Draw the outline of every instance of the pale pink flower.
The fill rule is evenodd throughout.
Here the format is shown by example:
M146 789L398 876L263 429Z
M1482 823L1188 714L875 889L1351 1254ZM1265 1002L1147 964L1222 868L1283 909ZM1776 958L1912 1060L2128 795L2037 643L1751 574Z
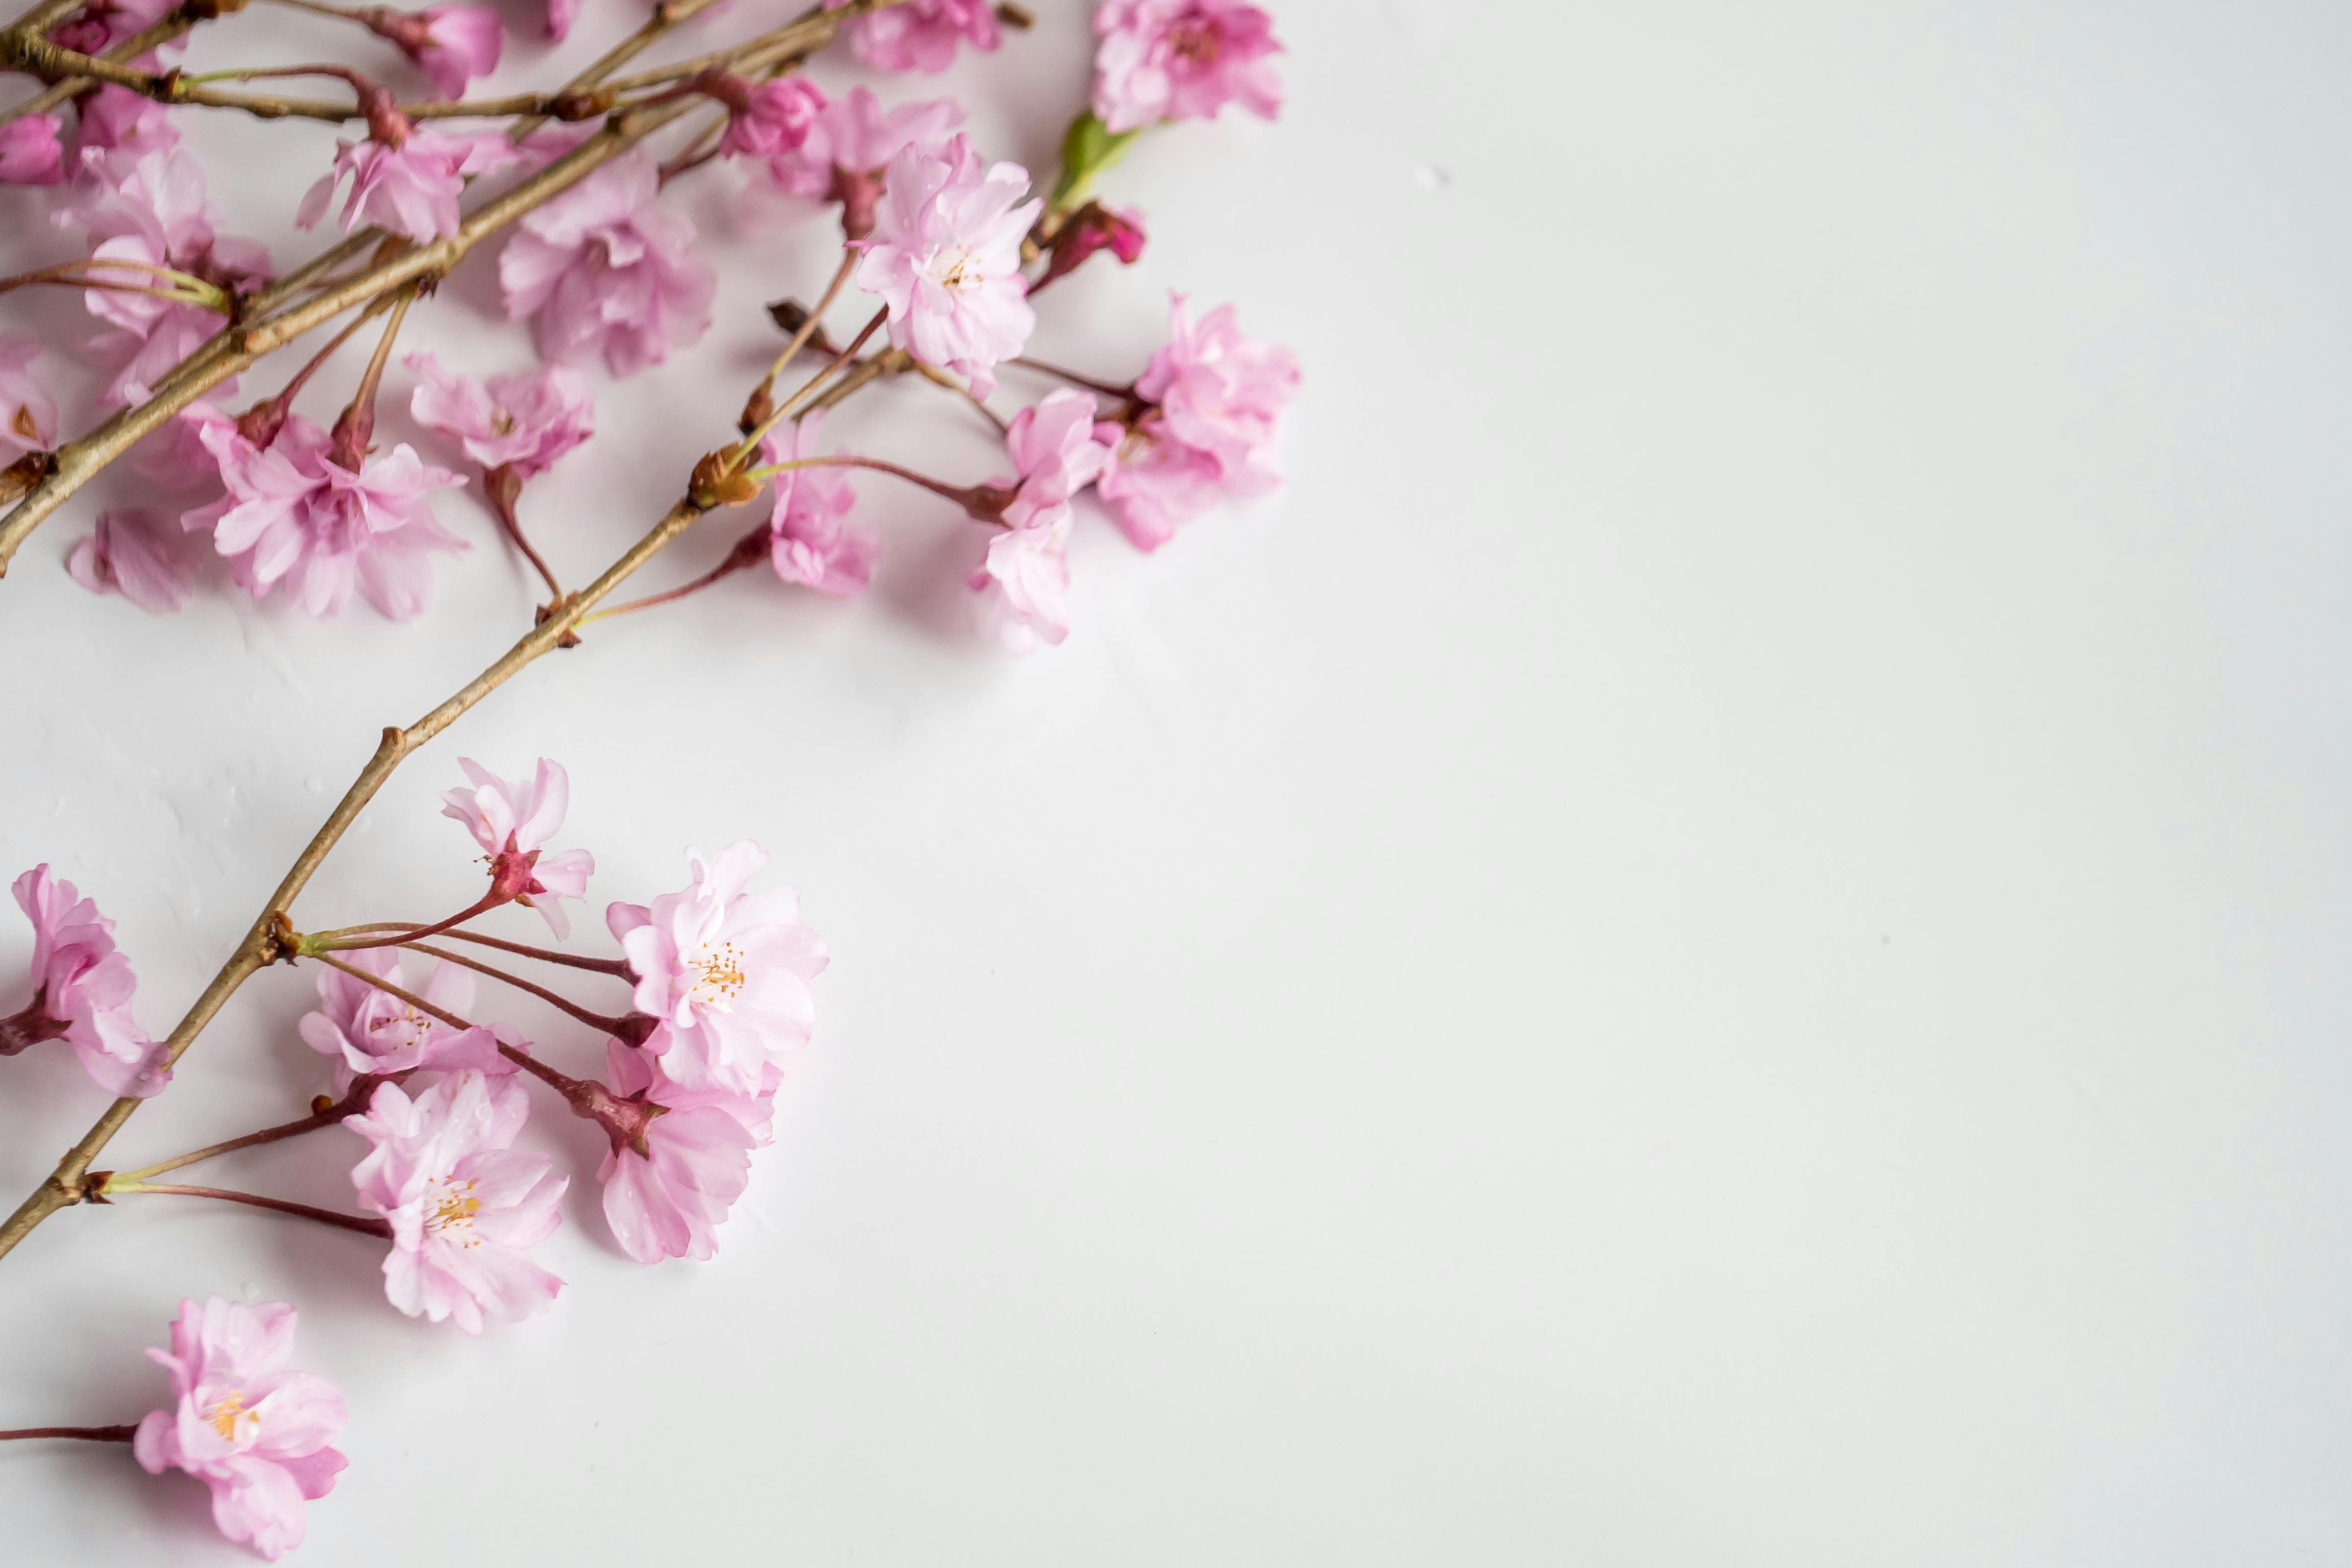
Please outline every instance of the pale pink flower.
M748 1185L750 1153L769 1141L770 1110L759 1097L686 1089L666 1076L662 1058L615 1039L608 1043L608 1085L596 1114L608 1134L611 1148L598 1171L607 1221L623 1250L635 1260L652 1264L670 1256L707 1259L716 1253L716 1228Z
M27 452L54 450L58 436L58 413L54 398L31 374L31 367L43 352L39 343L29 338L0 334L0 458L10 458Z
M798 919L797 896L788 888L747 893L744 887L767 861L758 845L743 840L708 861L689 849L690 882L683 890L656 898L649 907L614 901L607 910L608 927L622 946L635 984L634 1005L661 1024L644 1047L661 1058L665 1076L686 1088L759 1096L774 1090L786 1056L809 1039L814 1010L810 983L828 963L824 944Z
M135 509L103 511L98 518L94 533L77 543L68 557L68 570L77 582L95 594L118 593L152 614L173 613L184 606L192 592L191 572L179 549L185 533L153 512Z
M797 73L756 84L733 77L721 77L713 92L731 111L719 147L720 156L773 158L803 146L819 112L826 107L827 100L821 89Z
M163 106L144 95L108 82L89 90L78 100L78 120L74 138L76 172L86 171L99 153L120 153L133 157L178 146L179 137Z
M863 61L879 69L940 72L952 63L959 46L966 43L984 53L998 48L1002 34L992 0L905 0L898 4L850 19L845 26L853 52ZM826 9L837 9L848 0L826 0Z
M459 440L467 455L486 469L508 468L520 480L535 477L593 433L593 391L585 375L567 366L548 367L533 373L493 375L487 380L446 370L430 353L422 351L406 355L405 363L423 379L412 396L411 414L419 423Z
M848 521L856 500L846 471L839 468L815 467L787 471L774 476L770 542L772 566L782 579L837 596L854 595L867 588L881 543L873 530ZM824 410L814 410L768 436L761 445L766 462L774 463L815 456Z
M1222 470L1216 458L1166 437L1157 410L1149 411L1130 427L1109 420L1097 426L1097 437L1113 447L1096 487L1122 533L1139 549L1150 552L1168 541L1181 526L1208 509L1226 493Z
M1086 392L1066 389L1050 394L1036 405L1022 409L1012 421L1006 436L1007 451L1016 466L1017 479L997 482L1014 491L1000 515L1008 528L1014 530L1048 526L1069 518L1071 500L1100 473L1110 448L1096 436L1095 400Z
M858 86L818 112L801 144L770 158L766 166L771 180L782 189L805 196L843 203L845 234L856 240L870 234L887 165L905 149L919 147L943 154L942 142L963 118L963 110L950 98L902 105L885 111L869 88Z
M58 184L65 174L60 136L63 121L57 114L44 113L21 117L0 126L0 184L45 185Z
M366 1111L342 1122L373 1145L352 1173L360 1205L391 1223L393 1249L383 1264L387 1299L406 1316L455 1321L466 1332L479 1334L486 1321L514 1321L547 1308L563 1282L530 1260L525 1249L546 1238L562 1222L557 1207L569 1178L551 1175L551 1157L510 1147L529 1116L529 1093L517 1079L466 1069L452 1074L412 1099L393 1082L376 1087Z
M504 40L503 26L495 12L477 5L432 5L410 14L383 8L362 13L372 29L394 43L423 71L445 101L463 99L469 79L489 75L498 66Z
M251 1306L213 1296L201 1304L186 1299L171 1331L171 1350L146 1352L168 1372L175 1405L143 1416L132 1440L135 1458L152 1475L174 1467L198 1478L211 1489L214 1520L223 1534L272 1560L300 1545L305 1534L305 1500L325 1497L348 1462L331 1445L348 1423L341 1392L317 1374L289 1370L298 1317L292 1305L275 1301Z
M426 495L466 482L454 473L426 464L404 442L386 455L366 458L356 474L334 460L328 435L300 415L289 415L268 447L257 447L229 421L206 424L197 433L218 464L226 493L220 500L184 515L184 528L212 531L215 552L231 560L241 583L257 598L282 580L311 615L336 614L347 605L355 585L383 615L397 619L415 616L431 602L433 583L428 553L468 548L437 523Z
M141 151L92 149L81 153L80 200L57 214L57 221L83 227L92 242L94 258L134 264L105 271L119 281L147 281L144 267L166 267L195 276L236 294L251 289L270 275L268 249L257 242L217 236L214 227L202 170L173 142L161 142ZM222 328L224 316L203 307L121 290L92 289L84 293L85 309L118 330L101 336L91 345L100 358L119 366L107 401L126 405L145 402L155 381Z
M1092 110L1108 131L1124 133L1156 122L1213 117L1227 102L1236 102L1265 120L1276 118L1283 94L1271 58L1282 50L1266 13L1243 0L1105 0L1094 17L1099 39Z
M1002 531L990 540L983 563L969 579L973 590L988 593L999 634L1012 652L1026 653L1064 642L1068 631L1066 546L1071 522L1065 508L1053 520L1036 526Z
M340 216L346 234L364 221L425 244L456 234L461 220L458 200L466 179L511 165L519 156L507 136L494 132L461 133L406 129L394 142L371 138L358 142L341 142L331 169L305 194L295 220L297 228L313 227L327 213L339 184L347 173L353 182Z
M1137 395L1159 407L1165 436L1214 458L1227 493L1241 497L1261 492L1279 482L1270 452L1277 418L1297 392L1300 377L1296 359L1286 349L1242 337L1233 305L1219 306L1195 324L1190 321L1185 296L1171 293L1171 342L1155 355L1136 385Z
M573 363L601 352L613 374L626 376L698 340L709 325L716 279L711 267L692 252L696 231L689 218L657 204L658 166L651 151L640 147L614 158L568 192L522 217L499 259L499 276L509 318L534 317L534 335L542 358Z
M1021 244L1044 203L1021 199L1029 184L1026 171L1009 162L983 167L966 137L958 135L944 151L903 148L891 163L874 231L856 274L858 287L885 300L891 342L925 363L969 375L975 395L985 396L993 387L992 366L1020 353L1035 323L1021 268Z
M233 421L215 403L200 399L158 427L135 447L132 467L143 477L170 490L219 486L220 465L205 444L203 433L211 425L233 425ZM215 389L223 396L234 396L237 379L232 378ZM190 526L184 515L182 528Z
M550 39L560 42L566 38L577 16L581 0L547 0L546 14L546 34Z
M560 828L568 807L568 775L562 766L546 758L539 759L534 779L529 783L505 781L469 758L459 758L460 765L475 786L444 792L444 815L465 824L491 861L492 891L539 910L559 940L569 935L568 917L558 900L583 898L594 863L588 850L570 849L548 856L541 847Z
M341 970L321 964L316 983L321 1007L301 1017L297 1031L310 1048L335 1058L334 1090L340 1097L361 1075L383 1077L425 1069L454 1071L470 1068L495 1073L512 1072L513 1065L497 1050L498 1040L488 1027L457 1028ZM339 954L341 961L412 993L440 1011L460 1017L474 1004L475 981L467 971L433 960L420 981L405 973L391 948L362 948Z
M150 1038L131 1016L136 981L128 958L114 945L112 923L70 883L53 877L46 862L17 878L11 889L36 931L31 971L35 987L31 1002L19 1014L0 1019L0 1058L15 1054L41 1040L62 1037L72 1047L86 1073L100 1086L118 1097L147 1098L161 1090L172 1077L168 1047Z

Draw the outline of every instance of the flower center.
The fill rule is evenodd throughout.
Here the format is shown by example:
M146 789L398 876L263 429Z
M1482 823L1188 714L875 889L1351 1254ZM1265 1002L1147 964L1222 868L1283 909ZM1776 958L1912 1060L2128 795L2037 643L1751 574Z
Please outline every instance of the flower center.
M243 1391L230 1391L215 1403L208 1415L209 1423L223 1440L233 1440L236 1435L236 1429L240 1418L257 1429L258 1422L257 1413L245 1410Z
M479 1239L472 1235L473 1224L481 1208L480 1199L473 1194L478 1183L470 1179L460 1182L451 1175L441 1178L439 1198L425 1221L426 1229L461 1247L479 1246ZM445 1234L453 1230L462 1233L453 1237Z
M729 1010L746 983L741 953L733 942L726 942L714 948L706 948L688 963L698 974L691 992L691 1001L704 1007L722 1011Z
M984 280L982 268L968 247L959 246L933 261L937 280L942 288L958 292L967 291L979 288Z
M1170 33L1169 47L1176 59L1191 66L1201 67L1213 63L1222 52L1222 35L1213 23L1196 20L1180 24Z
M20 404L11 421L11 429L26 442L39 444L40 438L32 411L28 405Z

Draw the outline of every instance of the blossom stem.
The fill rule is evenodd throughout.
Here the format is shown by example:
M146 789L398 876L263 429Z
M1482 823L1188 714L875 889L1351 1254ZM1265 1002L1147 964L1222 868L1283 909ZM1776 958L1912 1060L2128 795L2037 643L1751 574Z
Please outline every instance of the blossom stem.
M467 1030L478 1026L460 1016L439 1007L414 993L390 981L337 959L326 952L318 952L311 955L320 962L393 996L423 1014L458 1030Z
M354 395L337 420L328 458L352 472L360 470L372 444L377 393L383 374L406 314L416 296L418 285L411 284L393 294L390 316Z
M53 1426L0 1430L0 1441L36 1439L73 1439L106 1442L129 1442L133 1440L137 1428L136 1423L108 1426Z
M241 1192L201 1186L142 1183L109 1184L107 1197L126 1194L157 1194L201 1197L236 1203L316 1221L386 1240L393 1238L389 1222L380 1217L346 1215L311 1205Z
M212 1158L290 1138L338 1123L365 1107L376 1086L386 1081L399 1081L405 1074L384 1075L364 1074L354 1079L352 1089L341 1098L301 1118L184 1153L154 1165L110 1174L100 1191L108 1194L122 1189L122 1184L136 1183Z
M583 619L583 625L657 606L689 596L759 563L768 552L768 540L772 532L771 524L762 524L743 537L716 567L682 585L604 609Z
M272 3L321 16L365 24L369 18L363 13L321 3L318 0L272 0Z
M992 424L1001 436L1009 436L1009 423L987 405L986 401L971 391L970 387L935 367L917 362L915 368L927 381L959 395Z
M1137 395L1134 385L1116 386L1029 356L1016 356L1006 363L1045 374L1108 396L1133 401Z
M404 942L398 944L404 949L420 952L495 978L550 1004L579 1021L612 1033L619 1025L620 1019L590 1012L578 1006L558 994L494 966L444 949L415 942Z
M497 894L495 888L472 905L442 921L421 927L354 927L334 931L311 933L298 940L299 951L316 956L328 952L352 951L400 944L417 938L437 935L511 900ZM347 940L362 933L397 930L397 935L373 937L368 940Z
M139 33L109 48L100 58L110 63L124 64L191 31L198 19L175 12ZM49 112L98 84L93 79L69 75L51 84L37 96L0 110L0 127L26 115Z
M551 963L635 981L625 963L618 960L594 959L457 930L449 930L443 933L448 940L467 942ZM330 932L312 933L319 936L337 936L383 931L398 931L405 939L432 933L420 925L402 922L382 922Z
M554 599L561 601L564 592L551 567L525 534L515 509L521 484L511 466L502 464L483 472L483 493L489 509L506 535L540 575Z
M771 366L758 389L763 394L771 390L776 379L822 329L822 318L837 298L855 268L858 258L856 251L845 249L843 258L823 295Z
M322 348L302 365L272 401L282 411L290 407L292 401L310 378L371 320L387 307L387 299L379 299L334 335Z
M815 388L850 362L887 318L887 308L877 310L856 337L824 367L807 381L793 395L746 436L731 456L730 466L738 468L758 447L761 439L779 424L797 412Z
M572 1078L541 1061L526 1050L500 1041L498 1047L504 1056L545 1082L576 1104L586 1089L586 1080Z
M956 487L887 461L845 454L838 454L793 459L751 469L742 477L761 481L787 471L808 467L856 467L884 472L969 507L972 495L970 487Z

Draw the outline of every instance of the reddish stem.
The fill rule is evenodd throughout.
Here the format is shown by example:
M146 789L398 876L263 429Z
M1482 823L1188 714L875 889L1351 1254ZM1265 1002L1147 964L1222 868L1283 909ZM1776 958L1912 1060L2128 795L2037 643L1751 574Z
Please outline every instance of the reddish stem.
M113 1442L131 1442L138 1428L136 1423L97 1426L53 1426L0 1430L0 1441L48 1438Z
M451 952L410 940L398 945L495 978L545 1001L579 1021L609 1033L624 1032L626 1026L619 1018L589 1012L557 994L505 971Z
M108 1196L148 1194L203 1197L240 1204L313 1220L388 1241L393 1237L389 1222L382 1218L341 1214L310 1205L256 1194L210 1187L142 1183L117 1189Z

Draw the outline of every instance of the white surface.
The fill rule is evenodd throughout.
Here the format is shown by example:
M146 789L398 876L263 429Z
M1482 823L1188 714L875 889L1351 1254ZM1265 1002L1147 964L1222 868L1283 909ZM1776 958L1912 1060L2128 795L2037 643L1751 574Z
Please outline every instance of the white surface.
M163 1199L55 1218L0 1269L6 1419L135 1416L159 1379L141 1357L184 1292L254 1290L303 1309L303 1357L347 1389L352 1468L312 1515L310 1564L2330 1563L2349 1557L2345 278L2351 16L2319 6L1290 5L1285 121L1159 138L1113 180L1150 215L1153 247L1050 299L1039 346L1055 357L1124 372L1160 331L1160 289L1239 300L1250 331L1297 346L1307 371L1286 447L1293 482L1248 516L1219 517L1153 559L1094 522L1076 556L1078 629L1064 651L1021 664L962 631L955 580L976 532L877 479L894 555L871 602L845 607L739 582L693 608L595 636L478 711L396 777L301 914L310 924L411 914L469 895L468 848L432 802L462 753L568 762L600 897L645 897L678 879L680 847L751 835L793 881L835 954L820 1027L718 1262L642 1269L607 1244L593 1202L593 1136L543 1114L534 1131L576 1170L574 1221L542 1255L573 1282L544 1319L476 1342L383 1307L371 1244ZM89 599L57 570L89 509L46 528L0 590L9 662L0 864L47 857L122 922L146 1018L167 1024L230 942L384 723L418 713L503 647L524 604L516 567L494 547L443 573L444 599L408 627L356 612L338 626L210 597L173 621ZM772 342L754 314L764 297L808 293L824 265L820 230L782 247L723 216L721 177L692 198L728 268L719 329L698 353L607 393L603 436L527 503L576 567L605 558L671 494ZM0 1515L13 1563L236 1563L208 1534L200 1488L149 1479L119 1452L0 1451ZM293 1021L307 981L263 977L111 1157L134 1164L288 1112L317 1087ZM1041 163L1084 76L1070 6L980 70L960 70L998 150ZM0 1162L10 1196L28 1186L99 1098L58 1059L6 1065ZM979 476L988 442L945 401L897 388L844 417L843 442ZM487 267L454 282L424 340L478 369L524 362L515 333L482 330ZM350 1152L327 1135L220 1170L280 1194L340 1194ZM313 161L227 195L253 215L287 211L327 139L236 124L207 130L250 151L309 136ZM566 58L591 55L625 5L592 5ZM715 558L724 522L656 575Z

